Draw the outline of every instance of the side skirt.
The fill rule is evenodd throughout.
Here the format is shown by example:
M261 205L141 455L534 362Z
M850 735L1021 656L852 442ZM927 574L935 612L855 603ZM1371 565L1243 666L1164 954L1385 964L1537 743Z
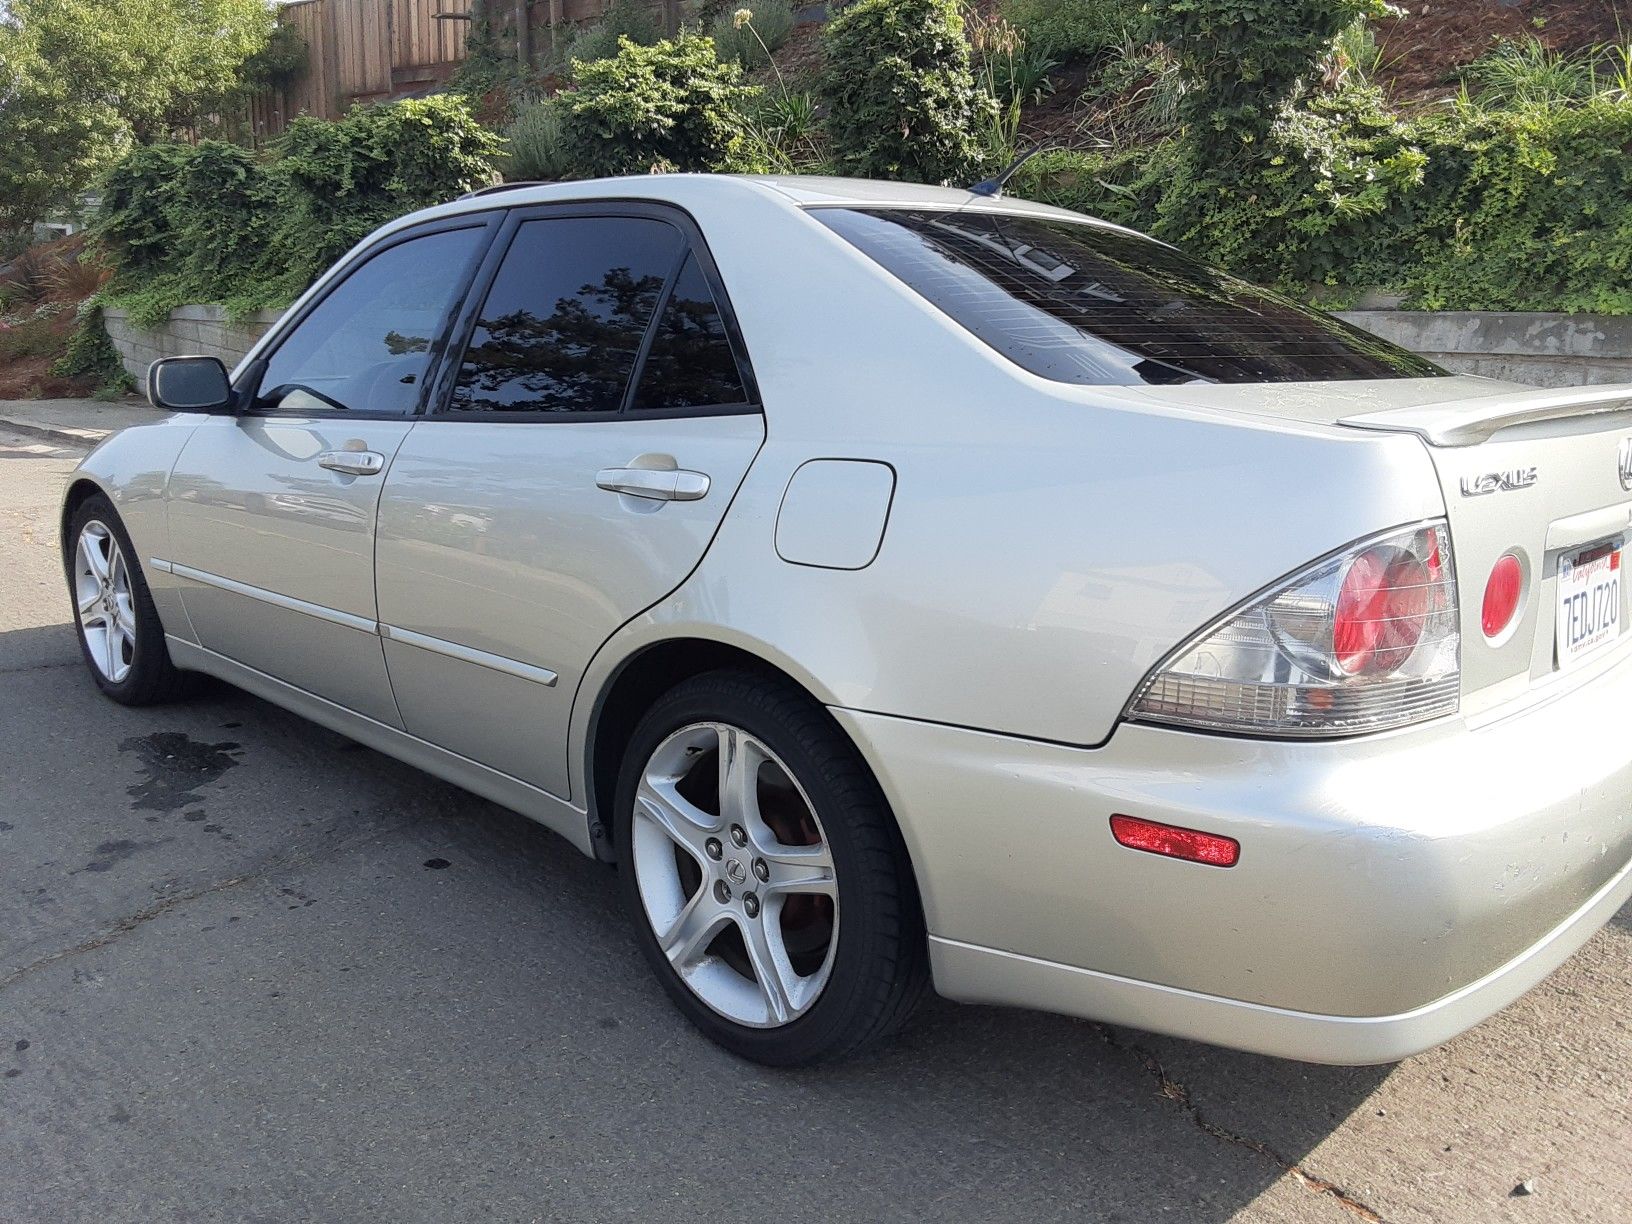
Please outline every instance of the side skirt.
M176 667L210 674L321 725L530 818L564 837L585 856L595 856L587 812L538 788L397 729L385 725L197 645L167 634L166 642Z

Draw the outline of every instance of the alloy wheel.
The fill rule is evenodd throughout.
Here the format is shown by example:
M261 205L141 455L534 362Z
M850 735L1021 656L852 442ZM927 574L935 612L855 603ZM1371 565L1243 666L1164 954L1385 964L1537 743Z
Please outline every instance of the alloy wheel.
M94 666L109 683L118 684L128 676L136 658L136 616L128 562L114 535L104 523L93 519L84 524L75 547L74 590L82 637Z
M631 836L632 864L640 899L660 949L686 986L711 1009L737 1023L754 1028L776 1028L794 1021L814 1005L831 975L838 936L838 893L832 856L817 812L790 771L765 742L727 723L709 722L685 726L664 739L646 762L636 790Z

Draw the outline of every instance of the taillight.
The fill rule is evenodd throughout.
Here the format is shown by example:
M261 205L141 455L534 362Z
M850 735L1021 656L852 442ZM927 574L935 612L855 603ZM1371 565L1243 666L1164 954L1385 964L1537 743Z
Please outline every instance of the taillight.
M1481 614L1481 622L1484 635L1490 639L1500 638L1513 622L1518 609L1523 586L1523 567L1516 555L1509 553L1502 556L1493 567L1484 592Z
M1240 732L1305 736L1347 734L1393 727L1455 712L1459 703L1459 638L1456 594L1448 530L1441 520L1359 543L1291 577L1186 644L1150 674L1127 709L1130 718Z

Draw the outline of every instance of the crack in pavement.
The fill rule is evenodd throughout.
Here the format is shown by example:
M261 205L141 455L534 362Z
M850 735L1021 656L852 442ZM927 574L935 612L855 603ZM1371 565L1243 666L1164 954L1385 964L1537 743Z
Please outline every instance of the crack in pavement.
M1336 1184L1311 1173L1298 1163L1287 1159L1266 1142L1236 1133L1204 1117L1194 1103L1187 1088L1169 1077L1159 1059L1145 1047L1122 1041L1106 1024L1090 1023L1091 1027L1106 1045L1136 1057L1148 1075L1157 1082L1159 1095L1179 1106L1198 1129L1219 1141L1243 1148L1271 1161L1306 1189L1331 1199L1343 1208L1369 1224L1386 1224L1385 1218L1377 1211Z
M82 660L76 659L75 660L56 663L46 663L15 667L0 667L0 675L26 674L32 672L83 666Z
M325 850L273 860L256 870L222 880L191 892L164 898L145 908L118 920L97 935L70 947L51 953L14 970L0 979L0 992L36 972L60 961L108 946L130 932L184 904L298 867L302 867L349 852L412 828L419 822L408 823L332 845Z

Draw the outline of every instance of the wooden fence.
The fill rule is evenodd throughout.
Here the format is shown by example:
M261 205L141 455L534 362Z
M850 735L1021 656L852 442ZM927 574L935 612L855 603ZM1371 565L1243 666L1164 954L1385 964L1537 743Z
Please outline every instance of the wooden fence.
M295 0L280 7L279 22L297 31L309 50L306 69L281 87L263 91L251 104L251 126L256 141L276 136L298 114L335 119L353 104L427 91L448 78L464 58L472 0ZM537 59L546 53L556 28L591 20L605 11L610 0L487 0L490 19L521 55ZM648 0L671 29L678 18L679 0Z

